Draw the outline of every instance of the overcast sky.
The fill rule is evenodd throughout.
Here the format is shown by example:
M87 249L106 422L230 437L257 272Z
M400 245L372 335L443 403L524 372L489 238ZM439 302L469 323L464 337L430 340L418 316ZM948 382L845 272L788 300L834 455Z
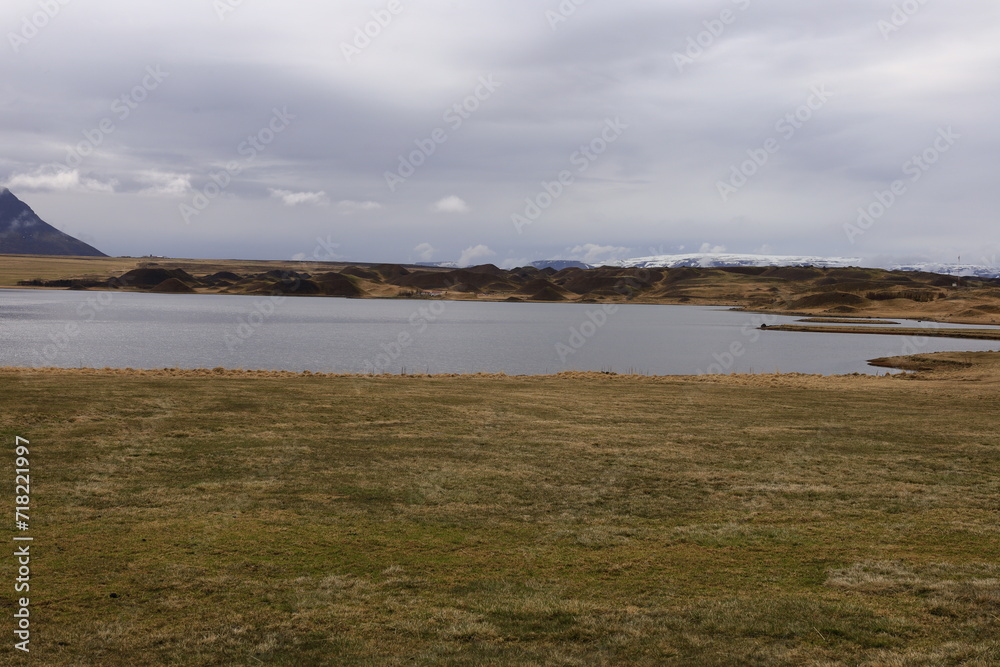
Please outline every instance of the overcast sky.
M361 261L489 261L508 266L556 256L590 261L703 250L911 259L999 263L997 162L1000 146L1000 4L978 0L871 1L761 0L457 0L321 2L245 0L142 1L6 0L0 12L0 180L52 224L114 255L256 258L338 258Z

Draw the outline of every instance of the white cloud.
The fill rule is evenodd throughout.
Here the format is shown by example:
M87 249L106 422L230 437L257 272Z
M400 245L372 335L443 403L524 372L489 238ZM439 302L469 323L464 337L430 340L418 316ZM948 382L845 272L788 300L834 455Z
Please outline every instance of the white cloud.
M470 211L470 208L466 202L457 196L449 196L440 200L433 205L433 210L444 213L465 213Z
M140 195L171 197L178 197L185 196L191 189L191 175L148 170L137 175L137 180L148 186L139 192Z
M281 199L286 206L293 207L302 204L326 205L329 201L324 191L314 192L297 192L286 190L272 188L270 191L273 198Z
M1000 104L995 65L1000 55L1000 2L902 3L924 8L885 40L875 23L891 19L890 2L730 2L736 22L682 69L673 57L720 11L709 3L642 0L590 4L551 33L538 3L495 0L427 3L449 11L405 12L347 64L341 45L372 20L370 3L312 3L308 22L278 3L229 1L223 22L202 2L134 3L75 3L54 49L34 40L24 46L20 66L3 69L4 121L0 127L0 181L56 159L80 174L41 186L69 191L61 206L96 221L93 229L114 239L105 249L116 254L228 255L238 235L241 255L265 258L292 256L300 242L330 225L324 216L301 216L295 235L273 222L282 199L271 199L267 188L330 187L328 209L304 201L286 213L330 214L338 221L378 220L378 234L368 225L342 225L338 231L353 260L405 261L420 238L440 248L434 259L455 258L458 224L477 223L475 235L458 242L500 247L498 257L545 259L578 243L628 243L644 257L646 246L669 242L696 253L699 237L742 251L768 241L784 254L925 255L937 261L978 256L994 240L1000 189L992 185L1000 127L993 112ZM102 210L83 215L111 175L122 175L118 191L143 189L134 176L143 169L188 174L199 189L230 160L241 161L232 187L198 219L212 222L213 234L179 234L171 220L157 225L152 210L175 200L132 196L101 202ZM950 126L963 137L853 246L845 228L902 174L903 162L930 150ZM742 182L740 168L773 137L781 149L724 203L717 182ZM471 212L438 211L434 204L460 191ZM809 107L813 86L829 86L830 102ZM379 197L382 211L337 202ZM535 221L518 236L510 219L515 213ZM602 147L619 122L629 126L620 139ZM120 220L150 219L119 233ZM31 196L37 180L13 182ZM570 155L592 143L592 147L582 163ZM514 38L525 58L508 58ZM573 184L558 182L567 168Z
M511 269L530 265L532 260L525 257L519 258L507 258L496 264L501 268Z
M497 255L495 252L485 245L481 244L464 249L458 262L458 265L463 267L470 266L478 262L477 260Z
M419 257L421 261L430 261L435 253L435 248L429 243L421 243L413 249L417 257Z
M709 253L714 254L727 252L726 246L720 245L713 245L707 242L702 244L699 251L701 253Z
M589 264L599 264L606 262L627 258L629 252L629 248L613 246L602 246L594 244L586 244L576 246L570 249L571 258Z
M342 200L337 205L339 210L346 215L361 211L370 211L379 210L383 208L380 203L372 201L364 201Z
M118 184L117 180L102 181L81 176L79 170L70 170L63 168L43 167L32 172L13 175L5 185L11 188L23 188L31 190L69 191L80 192L92 192L113 193Z

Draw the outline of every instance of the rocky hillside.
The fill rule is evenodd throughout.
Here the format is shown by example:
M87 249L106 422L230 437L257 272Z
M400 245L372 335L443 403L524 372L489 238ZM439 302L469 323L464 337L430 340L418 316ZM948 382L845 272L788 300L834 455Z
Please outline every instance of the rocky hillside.
M95 248L59 230L45 222L26 204L5 188L0 188L0 254L18 254L103 257L107 255Z
M751 310L850 317L875 315L989 323L1000 320L1000 280L949 276L935 273L894 271L879 269L799 267L639 268L607 267L584 269L575 266L562 269L527 267L505 270L489 264L459 269L367 264L278 265L263 272L234 264L222 270L223 262L181 261L143 264L138 268L104 278L71 276L61 280L21 282L23 286L120 289L175 293L203 293L362 298L398 298L525 302L640 303L740 306Z

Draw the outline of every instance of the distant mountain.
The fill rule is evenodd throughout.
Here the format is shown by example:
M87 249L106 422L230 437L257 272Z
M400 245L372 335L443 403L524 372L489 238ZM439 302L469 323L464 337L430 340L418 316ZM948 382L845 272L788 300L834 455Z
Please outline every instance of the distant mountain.
M450 269L460 268L457 262L417 262L413 265L418 266L432 268L452 268Z
M691 267L711 268L724 267L760 266L797 267L810 266L821 268L844 268L848 267L883 268L892 270L915 271L963 276L973 276L981 278L1000 278L1000 267L994 266L969 264L917 263L885 265L857 258L805 256L767 255L720 253L692 253L688 254L664 255L623 260L609 263L612 266L628 268L668 268Z
M889 265L857 258L717 253L690 253L653 256L605 262L604 266L627 268L679 268L683 267L706 268L741 267L791 267L844 268L851 267L882 268L891 270L914 271L987 279L1000 278L1000 266L968 264L952 264L927 262ZM596 266L572 260L547 260L531 263L537 268L553 267L557 270L570 267L591 268Z
M550 268L557 270L557 271L568 268L582 268L580 269L593 268L589 265L575 260L544 260L540 261L531 262L531 266L540 270Z
M20 200L6 188L0 188L0 254L26 254L82 256L108 256L95 248L58 230L39 218L29 206Z
M986 279L1000 278L1000 267L983 265L935 263L922 263L898 264L888 267L893 270L926 272L966 277L973 276Z
M764 267L768 266L787 267L796 267L811 266L819 268L840 268L863 265L860 258L849 258L806 256L765 255L721 253L690 253L686 254L662 255L623 260L607 263L612 266L627 268L669 268L692 267L708 268L723 267Z
M535 261L530 265L538 269L552 268L558 271L567 268L578 268L585 269L606 266L622 268L682 268L769 267L795 267L838 268L857 267L934 273L967 277L977 277L985 279L1000 278L1000 266L967 264L925 263L892 264L848 257L827 257L803 255L771 255L724 253L688 253L651 256L606 262L600 265L592 265L577 260L555 259ZM459 268L456 262L422 262L420 266L443 268Z

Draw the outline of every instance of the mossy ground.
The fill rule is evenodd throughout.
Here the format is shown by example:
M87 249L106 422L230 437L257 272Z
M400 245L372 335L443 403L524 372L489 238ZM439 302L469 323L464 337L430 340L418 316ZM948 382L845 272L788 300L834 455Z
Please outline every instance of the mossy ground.
M1000 663L1000 531L996 523L1000 492L1000 387L988 380L768 376L759 378L505 377L345 377L46 372L0 370L0 433L12 445L17 434L31 440L33 556L31 660L47 665L220 664L400 664L983 665ZM13 474L4 479L5 496L13 500ZM0 662L23 662L10 650Z

